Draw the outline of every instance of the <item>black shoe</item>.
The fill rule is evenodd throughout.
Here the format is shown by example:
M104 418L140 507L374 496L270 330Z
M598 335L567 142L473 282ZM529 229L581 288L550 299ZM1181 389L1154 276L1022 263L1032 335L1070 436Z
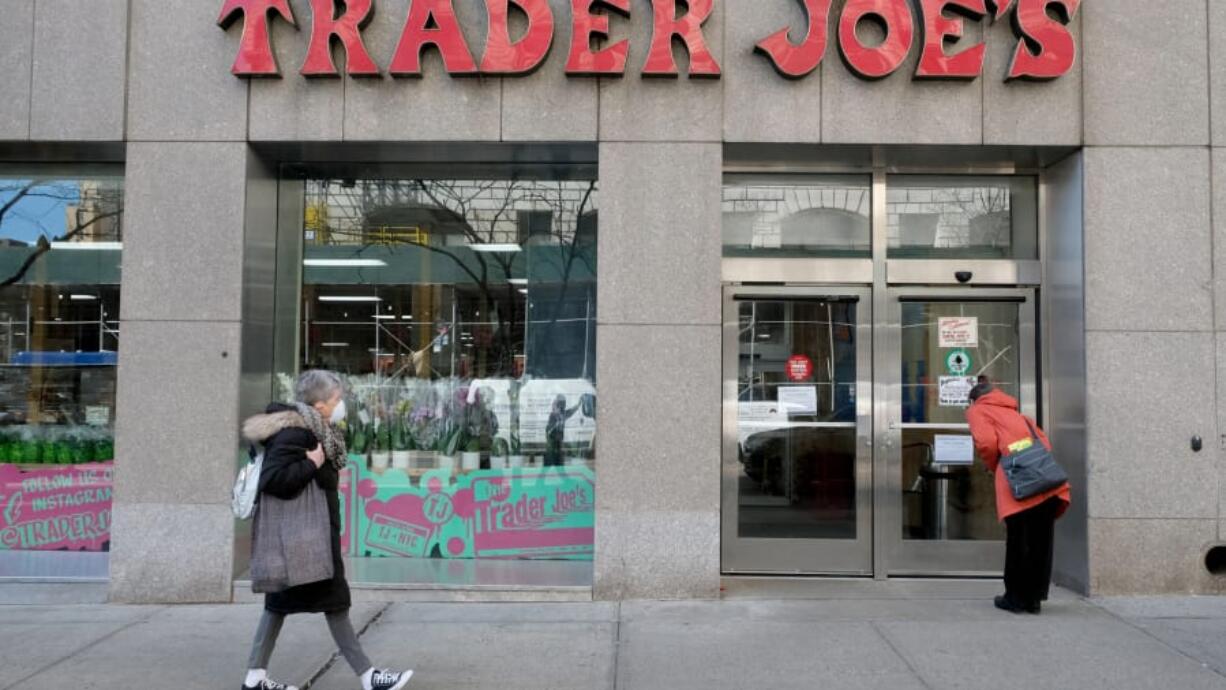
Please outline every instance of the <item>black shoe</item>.
M387 670L381 670L375 669L372 674L369 686L366 690L400 690L406 686L413 673L410 669L403 672L394 672Z
M1020 614L1026 611L1026 608L1013 602L1007 595L997 595L994 599L994 604L996 608L1016 614Z
M1028 605L1024 607L1027 613L1037 615L1041 614L1041 609L1042 607L1041 602L1035 602L1035 603Z
M297 686L292 686L284 684L266 678L255 685L251 686L244 685L242 690L298 690Z

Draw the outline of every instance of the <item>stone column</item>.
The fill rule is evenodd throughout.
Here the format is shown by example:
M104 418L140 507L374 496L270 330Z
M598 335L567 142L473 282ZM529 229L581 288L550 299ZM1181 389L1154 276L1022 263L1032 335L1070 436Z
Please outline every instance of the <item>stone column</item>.
M597 351L600 449L597 457L595 595L596 599L710 597L718 595L720 576L721 341L720 218L722 148L715 143L604 143L600 148L599 316Z
M117 452L110 599L119 602L226 602L232 598L234 523L227 504L235 465L240 396L245 212L248 170L247 129L247 84L227 73L237 42L231 34L215 28L217 6L195 0L132 0L131 4L131 47L128 73L126 203L117 414Z
M1219 536L1221 455L1215 413L1215 350L1210 142L1209 56L1206 0L1176 0L1158 5L1140 0L1108 3L1083 3L1085 84L1085 223L1090 590L1093 595L1216 592L1217 584L1202 565L1205 551ZM1150 60L1134 48L1139 45L1163 45L1163 60ZM1197 434L1206 440L1204 451L1193 452L1190 441ZM1171 16L1186 17L1186 22L1169 22Z

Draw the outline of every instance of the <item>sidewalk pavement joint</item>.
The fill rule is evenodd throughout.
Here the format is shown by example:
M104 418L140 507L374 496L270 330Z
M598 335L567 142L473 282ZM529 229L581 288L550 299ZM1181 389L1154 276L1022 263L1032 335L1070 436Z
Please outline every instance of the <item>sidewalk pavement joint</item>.
M136 626L148 623L152 618L167 607L161 607L151 611L143 617L129 622L89 642L83 646L73 650L21 678L0 690L17 690L24 683L35 677L47 672L77 655L87 651Z
M923 675L907 654L902 651L899 646L883 628L875 621L870 621L870 625L892 650L910 670L915 676L918 681L928 690L934 690L933 686Z
M330 657L321 667L310 676L308 680L301 685L301 690L310 690L311 686L327 673L338 661L341 655L338 649ZM391 607L392 603L386 603L379 609L374 614L369 620L356 631L359 642L365 634L374 627L387 610Z
M1179 648L1155 634L1150 630L1134 621L1125 617L1105 606L1099 601L1087 598L1087 602L1128 626L1134 629L1175 653L1226 679L1226 673L1221 669ZM1151 620L1179 621L1189 619L1179 616L1162 616Z
M620 650L621 642L622 604L619 600L617 603L617 609L614 632L613 643L612 684L611 686L613 690L621 690L618 681L618 671L620 664Z

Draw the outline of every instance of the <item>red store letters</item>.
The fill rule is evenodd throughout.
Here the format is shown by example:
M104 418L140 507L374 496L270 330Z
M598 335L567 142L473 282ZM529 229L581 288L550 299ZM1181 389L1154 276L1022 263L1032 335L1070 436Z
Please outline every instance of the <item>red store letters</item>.
M832 17L833 0L750 0L754 2L799 2L808 20L804 35L786 26L754 46L784 78L800 79L813 72L827 55L832 27L842 61L853 73L865 79L881 79L899 71L918 41L920 57L914 76L918 79L974 79L983 73L986 47L982 41L963 46L968 22L999 21L1009 16L1018 41L1005 79L1050 80L1066 74L1076 62L1076 43L1067 26L1077 14L1082 0L846 0L838 17ZM429 46L439 52L447 72L454 75L523 75L534 71L549 57L557 27L549 0L485 0L488 31L480 63L475 60L451 0L411 0L404 27L386 72L394 76L420 77L422 52ZM720 77L721 68L711 51L703 28L718 0L570 0L571 43L565 69L568 75L618 76L626 73L631 41L615 38L612 14L631 19L632 4L651 2L653 35L640 73L644 76L676 77L681 73L671 50L675 39L688 51L688 77ZM383 74L364 43L362 32L373 15L375 0L310 0L312 19L309 50L299 72L307 77L340 76L332 57L332 45L339 44L345 54L345 73L356 78ZM217 23L227 29L241 14L244 26L232 72L240 76L281 76L273 50L269 28L278 16L297 28L297 22L287 0L225 0ZM527 27L518 41L512 37L508 19L513 5L527 18ZM870 46L857 31L867 22L880 26L885 39Z

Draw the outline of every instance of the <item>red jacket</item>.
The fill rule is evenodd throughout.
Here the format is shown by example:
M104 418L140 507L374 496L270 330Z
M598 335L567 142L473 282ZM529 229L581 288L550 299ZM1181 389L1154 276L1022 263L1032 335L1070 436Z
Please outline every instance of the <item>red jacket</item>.
M1053 497L1059 498L1063 503L1057 514L1061 516L1071 503L1070 487L1067 483L1049 491L1021 501L1014 498L1004 473L1000 468L1000 458L1009 453L1010 444L1030 438L1030 430L1027 424L1028 418L1018 412L1018 403L1014 398L999 390L993 390L975 401L967 410L966 414L977 453L989 470L995 474L996 501L998 516L1001 521L1010 516L1036 506ZM1051 444L1046 434L1031 420L1040 441L1050 450Z

